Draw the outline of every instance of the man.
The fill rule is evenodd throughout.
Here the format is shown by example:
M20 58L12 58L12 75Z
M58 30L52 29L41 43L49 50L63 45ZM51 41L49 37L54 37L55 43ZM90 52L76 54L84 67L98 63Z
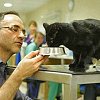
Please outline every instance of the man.
M27 84L27 94L30 98L34 99L32 98L38 98L38 94L41 81L35 80L31 78L27 78L26 80ZM39 49L39 47L43 44L44 38L44 37L43 33L39 32L37 32L36 36L35 34L35 38L34 42L30 43L26 48L26 52L25 53L27 54L31 52L31 51L35 51Z
M31 100L31 99L25 96L20 92L18 92L18 89L20 85L24 79L31 76L37 71L38 71L39 67L44 61L47 58L39 55L39 51L32 52L30 53L26 56L23 59L18 65L16 69L13 72L9 78L6 80L6 67L5 68L8 59L15 53L16 53L20 50L23 40L25 36L25 32L23 23L19 16L16 12L2 12L4 13L0 13L0 87L1 85L0 92L0 100ZM6 81L5 83L5 79Z

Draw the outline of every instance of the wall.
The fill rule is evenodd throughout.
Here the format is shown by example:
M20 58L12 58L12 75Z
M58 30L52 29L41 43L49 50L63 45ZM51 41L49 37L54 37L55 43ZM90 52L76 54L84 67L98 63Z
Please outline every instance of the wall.
M26 23L27 23L32 19L36 20L37 21L39 26L39 30L42 30L44 33L44 29L42 25L45 22L49 23L60 22L68 22L78 19L93 18L100 19L100 0L75 0L75 6L73 11L71 13L68 9L68 6L69 0L50 0L48 3L39 8L34 11L30 12L26 15L27 18Z
M71 16L71 20L78 19L92 18L100 19L100 0L75 0L75 8Z
M39 26L39 30L45 31L43 29L42 23L43 25L44 22L51 23L58 21L60 22L64 20L62 19L66 19L64 17L67 12L67 0L50 0L48 3L39 8L32 12L30 13L32 14L28 14L26 15L31 15L26 17L30 20L33 19L37 21Z

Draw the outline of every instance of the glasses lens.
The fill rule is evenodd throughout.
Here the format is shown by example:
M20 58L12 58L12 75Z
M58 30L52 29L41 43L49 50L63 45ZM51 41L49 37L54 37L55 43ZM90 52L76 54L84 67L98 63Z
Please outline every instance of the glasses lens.
M24 35L25 36L26 36L26 32L24 28L22 31Z
M21 31L26 37L26 33L25 29L22 29L22 31L18 25L13 25L10 29L12 30L10 31L16 32L20 32Z
M13 25L10 29L12 30L10 31L18 32L19 30L19 26L15 25Z

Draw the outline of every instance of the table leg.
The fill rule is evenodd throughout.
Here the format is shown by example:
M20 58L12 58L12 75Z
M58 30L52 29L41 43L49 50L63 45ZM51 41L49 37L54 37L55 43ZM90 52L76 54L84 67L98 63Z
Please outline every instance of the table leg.
M69 84L71 85L67 84L63 84L62 88L63 86L63 94L62 92L63 96L62 94L62 100L77 100L77 85L75 84Z

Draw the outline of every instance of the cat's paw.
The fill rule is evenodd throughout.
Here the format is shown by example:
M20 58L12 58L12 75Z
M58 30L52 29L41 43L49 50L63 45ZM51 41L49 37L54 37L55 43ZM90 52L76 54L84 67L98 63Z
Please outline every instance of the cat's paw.
M70 63L69 68L70 71L79 72L85 72L85 66L84 65L80 65L71 64Z
M69 65L69 69L70 71L74 71L76 66L74 63Z
M85 72L85 68L75 67L71 68L73 67L69 67L69 70L75 72Z

